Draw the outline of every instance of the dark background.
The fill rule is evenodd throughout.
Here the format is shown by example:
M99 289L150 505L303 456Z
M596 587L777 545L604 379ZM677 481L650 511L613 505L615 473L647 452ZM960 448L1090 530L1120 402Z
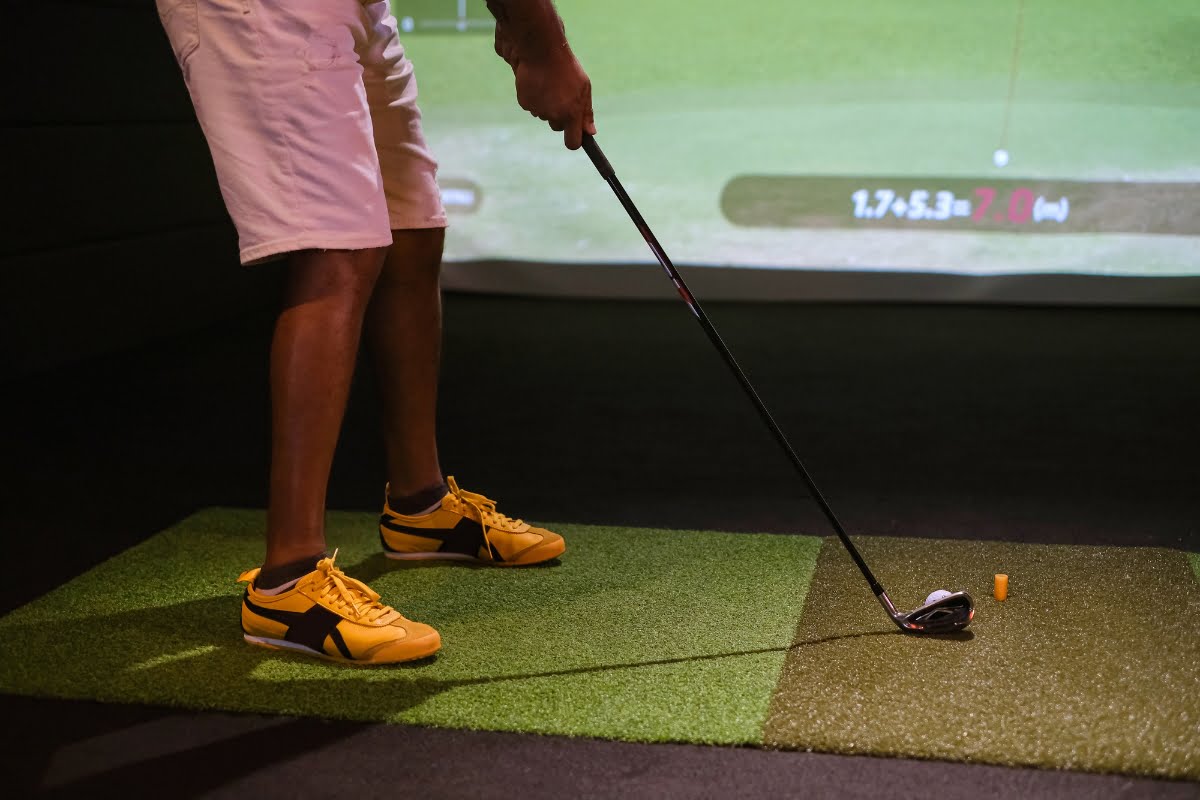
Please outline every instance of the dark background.
M9 611L206 505L264 506L267 444L266 351L281 272L277 265L242 270L204 143L150 0L3 4L1 122L10 210L0 252L0 408L4 421L0 509L11 576L0 585L0 611ZM1186 309L912 305L724 303L708 309L851 533L1200 548L1200 313ZM444 466L467 486L502 500L501 510L538 519L742 531L825 533L829 530L690 316L678 302L569 301L454 295L447 297L441 436ZM354 785L374 793L418 792L425 796L661 796L869 793L888 785L896 796L922 796L932 789L973 796L1194 796L1194 786L1086 775L893 760L659 746L182 712L0 696L10 731L21 733L3 752L19 794L51 784L72 795L151 786L185 795ZM371 375L360 369L331 483L330 506L374 511L382 490L382 455ZM872 564L886 586L887 564Z
M266 303L279 270L243 271L237 264L234 232L222 204L210 158L152 0L58 0L51 2L3 1L3 23L0 27L0 151L5 152L6 217L0 255L0 360L9 376L42 369L205 325Z

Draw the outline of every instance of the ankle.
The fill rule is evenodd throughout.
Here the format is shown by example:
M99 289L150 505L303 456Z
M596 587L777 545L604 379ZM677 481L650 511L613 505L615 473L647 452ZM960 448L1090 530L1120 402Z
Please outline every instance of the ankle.
M329 555L324 550L314 554L288 560L273 562L269 560L264 564L254 582L255 589L266 590L273 589L294 581L315 570L318 562Z
M449 492L448 487L444 481L409 494L401 494L393 492L389 486L387 501L389 507L393 512L407 516L414 516L429 513L434 510L440 505L441 501Z

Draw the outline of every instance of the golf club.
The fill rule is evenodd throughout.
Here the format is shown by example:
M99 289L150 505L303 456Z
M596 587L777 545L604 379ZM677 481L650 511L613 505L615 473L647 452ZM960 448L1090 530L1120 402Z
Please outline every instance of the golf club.
M898 611L859 553L788 440L672 263L618 179L612 167L593 137L584 132L583 148L600 174L609 185L636 226L681 296L756 408L778 443L785 452L844 546L866 579L877 599L898 627L905 632L923 634L944 634L962 630L970 624L974 613L973 601L966 592L956 592L906 613Z

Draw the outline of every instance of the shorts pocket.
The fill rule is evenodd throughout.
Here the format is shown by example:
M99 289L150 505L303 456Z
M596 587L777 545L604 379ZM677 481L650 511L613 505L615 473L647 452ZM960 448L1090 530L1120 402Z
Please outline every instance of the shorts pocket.
M155 0L159 16L167 35L179 66L186 72L187 61L200 45L198 17L198 0Z

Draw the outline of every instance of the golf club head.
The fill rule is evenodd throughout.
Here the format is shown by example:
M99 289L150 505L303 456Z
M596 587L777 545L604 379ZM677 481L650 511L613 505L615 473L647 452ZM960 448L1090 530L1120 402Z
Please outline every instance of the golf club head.
M971 622L974 612L974 605L971 596L964 592L955 592L934 602L922 606L912 611L894 616L896 623L906 632L922 634L943 634L956 632L965 629Z

